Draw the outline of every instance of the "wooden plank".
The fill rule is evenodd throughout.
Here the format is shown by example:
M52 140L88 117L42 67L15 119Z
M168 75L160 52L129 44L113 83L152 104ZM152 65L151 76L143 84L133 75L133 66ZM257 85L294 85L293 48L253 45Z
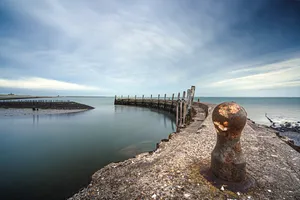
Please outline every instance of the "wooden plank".
M186 114L186 100L185 99L186 91L183 91L183 96L182 101L183 111L182 116L183 114L182 119L182 126L186 125L185 124Z

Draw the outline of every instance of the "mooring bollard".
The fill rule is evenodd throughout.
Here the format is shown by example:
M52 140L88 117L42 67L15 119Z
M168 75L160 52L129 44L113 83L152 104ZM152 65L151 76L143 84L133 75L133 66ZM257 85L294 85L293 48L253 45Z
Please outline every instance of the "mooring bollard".
M217 134L217 142L215 147L211 154L211 168L214 175L223 180L228 181L238 182L244 180L246 175L246 163L242 152L240 140L241 134L247 120L247 114L244 108L233 102L226 102L222 103L215 107L212 114L212 118Z

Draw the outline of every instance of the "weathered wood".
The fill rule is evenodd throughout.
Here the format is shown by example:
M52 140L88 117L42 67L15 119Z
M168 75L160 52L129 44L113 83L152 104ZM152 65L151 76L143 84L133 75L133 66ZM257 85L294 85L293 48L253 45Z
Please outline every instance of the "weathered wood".
M172 101L170 109L170 113L173 107L174 101L174 92L172 95Z
M178 100L176 104L176 132L180 131L179 130L179 123L178 125L179 119L179 101L181 100Z
M183 108L183 112L182 125L184 126L185 125L186 115L186 100L185 99L186 91L184 91L183 94L183 101L182 99L183 103L182 104Z
M190 110L191 106L191 100L192 98L191 89L188 89L187 92L188 98L187 102L188 106L188 110Z
M159 109L159 102L160 94L158 94L158 101L157 106Z
M191 105L193 103L195 92L195 86L191 86Z
M181 129L182 125L183 113L183 100L180 100L180 107L179 120L179 126Z

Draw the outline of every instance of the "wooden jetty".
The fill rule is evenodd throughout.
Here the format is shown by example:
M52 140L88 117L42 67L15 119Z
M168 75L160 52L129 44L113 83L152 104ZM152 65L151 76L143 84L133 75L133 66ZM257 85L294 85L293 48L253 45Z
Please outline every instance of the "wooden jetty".
M193 112L192 105L194 98L195 90L195 86L191 86L191 89L188 89L186 93L184 90L181 97L180 92L179 92L177 97L176 98L174 92L171 97L167 97L167 93L166 95L165 93L163 98L161 98L159 93L157 97L153 97L152 93L151 96L147 98L143 94L142 97L138 97L135 95L132 99L128 94L127 98L122 97L124 96L119 97L115 96L114 104L117 105L122 105L137 106L157 109L167 111L174 114L176 118L176 123L177 131L178 133L179 128L182 128L186 126L190 121Z

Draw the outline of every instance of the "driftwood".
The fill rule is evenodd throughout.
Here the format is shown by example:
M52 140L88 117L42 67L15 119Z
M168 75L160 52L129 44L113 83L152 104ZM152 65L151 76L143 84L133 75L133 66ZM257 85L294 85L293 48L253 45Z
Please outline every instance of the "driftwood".
M295 122L286 121L282 122L274 122L271 118L267 116L267 113L265 114L266 118L273 124L269 127L271 128L278 131L276 134L277 136L288 144L297 151L300 152L300 147L299 143L300 139L300 123L299 121Z
M267 113L265 114L266 118L273 124L270 127L278 131L282 132L286 132L290 131L291 132L295 132L300 133L300 123L299 121L295 122L288 121L280 122L276 122L269 117L268 118ZM300 138L300 135L299 136Z

